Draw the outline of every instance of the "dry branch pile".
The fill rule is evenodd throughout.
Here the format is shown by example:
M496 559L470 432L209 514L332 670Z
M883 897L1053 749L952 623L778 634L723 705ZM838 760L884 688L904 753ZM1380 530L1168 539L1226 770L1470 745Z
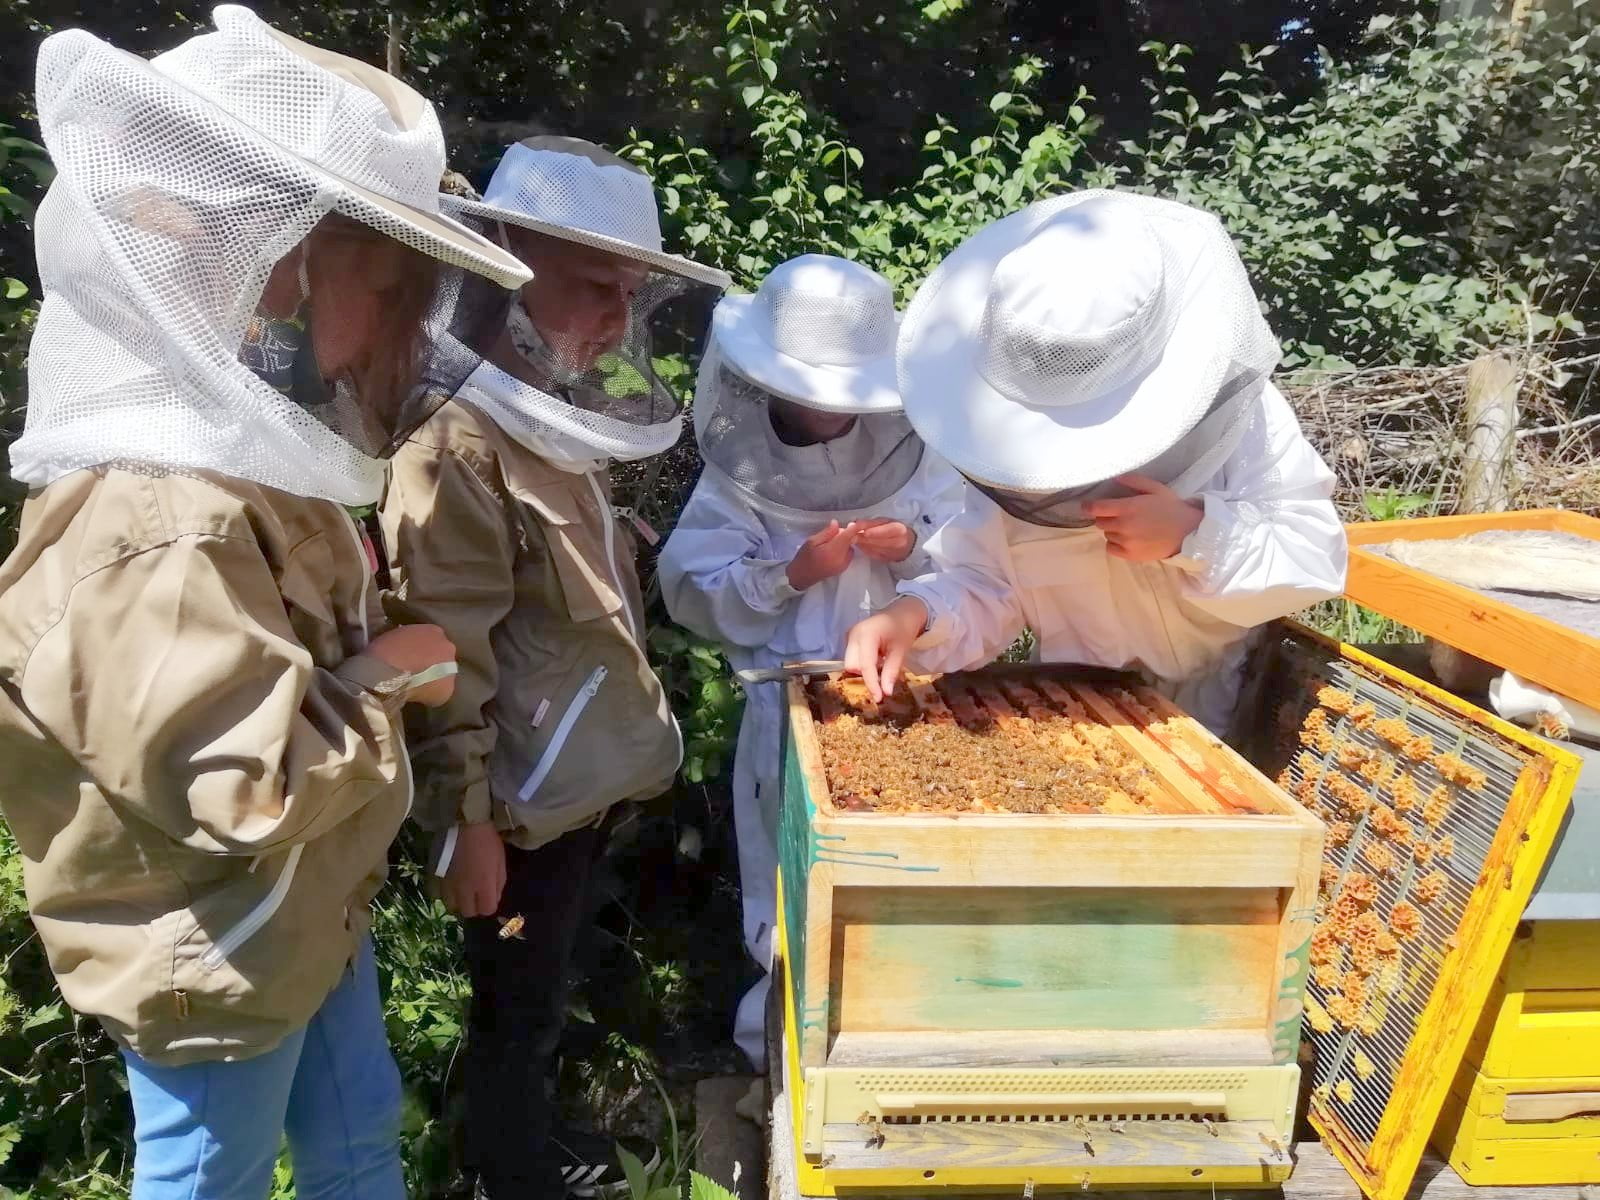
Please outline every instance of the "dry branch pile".
M1385 367L1346 372L1303 372L1293 377L1285 389L1307 435L1337 475L1336 500L1346 520L1371 519L1375 514L1363 508L1364 497L1383 493L1427 497L1429 503L1411 516L1454 512L1461 482L1461 464L1466 435L1463 415L1468 363L1445 367ZM1519 419L1512 487L1513 508L1560 507L1600 514L1600 416L1574 416L1562 398L1557 364L1539 356L1520 356ZM1600 353L1560 362L1559 372L1585 376L1600 364Z

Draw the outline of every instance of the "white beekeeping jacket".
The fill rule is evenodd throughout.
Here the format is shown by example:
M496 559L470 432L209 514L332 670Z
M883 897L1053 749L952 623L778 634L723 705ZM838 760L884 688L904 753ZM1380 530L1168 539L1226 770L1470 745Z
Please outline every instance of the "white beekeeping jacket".
M1033 527L1009 515L971 488L967 510L934 534L927 545L931 571L898 587L924 600L931 622L910 658L913 669L943 671L981 666L1005 650L1026 627L1034 633L1038 660L1144 670L1172 697L1215 732L1225 733L1236 701L1251 629L1343 592L1347 554L1344 532L1331 502L1333 474L1304 437L1286 399L1268 383L1242 441L1195 497L1204 505L1204 519L1177 556L1164 562L1136 563L1112 557L1099 530Z
M718 474L707 472L698 484L660 558L659 570L664 599L674 620L701 635L723 642L735 667L774 665L785 660L839 656L850 626L893 599L897 584L927 571L932 565L925 548L937 530L961 511L969 489L962 477L935 455L927 453L904 487L868 512L857 514L901 521L918 533L918 546L904 563L886 564L857 553L845 571L800 593L789 584L785 568L806 539L828 523L831 514L787 514L753 504L746 493ZM785 449L831 459L841 473L853 472L858 448L871 457L875 450L854 445L866 436L863 425L837 440L817 446Z

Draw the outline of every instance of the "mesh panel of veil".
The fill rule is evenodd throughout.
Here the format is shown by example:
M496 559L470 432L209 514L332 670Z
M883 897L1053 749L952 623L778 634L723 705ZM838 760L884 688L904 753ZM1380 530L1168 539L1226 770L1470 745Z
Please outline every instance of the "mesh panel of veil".
M696 434L703 459L740 489L756 506L775 513L839 514L864 513L894 496L910 481L921 461L923 445L901 413L858 414L848 432L826 443L796 448L781 441L773 428L770 404L775 394L745 378L726 364L713 342L701 363L694 404Z
M456 272L449 318L437 328L431 355L447 374L460 374L457 362L470 364L472 379L460 397L480 409L510 435L540 451L556 444L602 457L630 460L665 451L677 441L681 428L678 399L657 372L654 357L657 325L681 319L689 325L696 308L703 312L715 298L715 290L669 273L651 270L634 293L617 343L598 354L568 353L559 336L540 331L524 308L519 294L508 294L470 275Z
M1264 378L1255 372L1239 372L1225 384L1201 421L1171 449L1132 473L1141 474L1174 488L1186 498L1213 476L1240 442L1256 409ZM1011 490L972 480L974 485L1010 515L1028 524L1053 528L1088 528L1094 521L1084 513L1084 505L1092 500L1122 497L1133 493L1113 479L1044 494Z
M331 188L315 167L264 144L258 136L129 56L79 34L70 53L40 53L40 117L59 174L37 213L35 237L45 298L31 347L28 426L13 450L13 473L39 485L71 470L113 461L216 471L290 492L354 505L374 502L381 494L385 468L368 452L375 440L365 429L350 440L359 416L351 395L328 395L330 422L259 377L239 357L270 270L333 208L385 234L417 244L417 236L373 205Z

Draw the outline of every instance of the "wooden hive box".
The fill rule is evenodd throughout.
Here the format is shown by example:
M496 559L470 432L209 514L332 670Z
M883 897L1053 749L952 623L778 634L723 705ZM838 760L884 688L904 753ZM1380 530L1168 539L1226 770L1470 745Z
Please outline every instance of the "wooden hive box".
M911 1182L1004 1188L1034 1184L1271 1183L1285 1178L1298 1075L1295 1063L1322 842L1322 824L1190 718L1150 690L1035 666L913 679L899 704L875 711L856 680L789 684L781 847L780 915L790 1082L806 1195L846 1188ZM976 1122L1004 1142L1026 1124L1032 1139L985 1152L983 1167L965 1167L927 1139ZM989 811L961 811L964 775L989 778ZM862 1153L857 1118L886 1123L887 1139ZM841 719L881 735L881 744L841 741ZM893 782L852 773L874 766ZM1118 1129L1087 1141L1074 1131Z

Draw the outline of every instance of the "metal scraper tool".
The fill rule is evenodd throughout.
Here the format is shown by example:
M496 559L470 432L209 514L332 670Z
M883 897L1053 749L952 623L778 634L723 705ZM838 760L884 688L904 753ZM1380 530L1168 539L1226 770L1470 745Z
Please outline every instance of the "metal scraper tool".
M821 676L843 671L846 664L841 660L817 660L786 664L772 668L738 670L734 673L741 683L749 685L785 681L792 678Z

